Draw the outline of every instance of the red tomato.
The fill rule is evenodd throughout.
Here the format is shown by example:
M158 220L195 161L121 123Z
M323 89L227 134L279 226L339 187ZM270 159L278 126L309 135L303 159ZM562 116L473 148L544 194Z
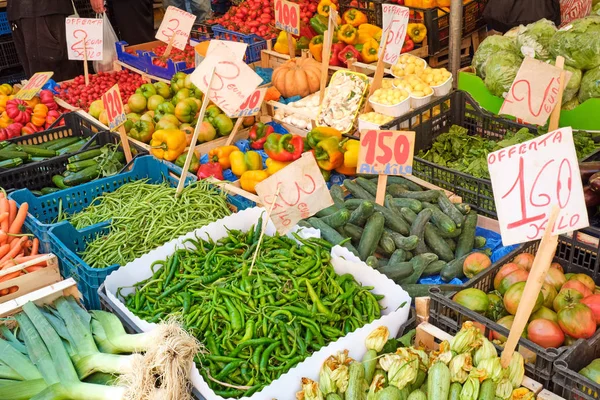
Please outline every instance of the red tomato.
M568 289L572 289L576 290L582 294L583 298L587 297L593 294L592 291L581 282L577 280L568 280L561 288L561 290Z
M579 303L565 307L558 312L558 322L561 329L568 335L577 339L582 338L586 339L592 337L596 330L596 321L592 310L584 304Z
M548 347L556 348L560 347L563 343L565 339L565 335L558 324L552 321L545 319L537 319L530 322L527 328L527 335L528 339L545 348L550 348Z
M581 300L581 303L584 304L589 307L592 311L594 315L596 322L596 324L600 324L600 294L592 294L592 295L585 298Z

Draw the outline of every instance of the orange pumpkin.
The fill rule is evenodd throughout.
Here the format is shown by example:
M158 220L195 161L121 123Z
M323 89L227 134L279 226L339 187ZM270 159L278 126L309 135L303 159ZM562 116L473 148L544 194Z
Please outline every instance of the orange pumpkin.
M298 95L304 97L316 92L320 89L321 64L308 56L307 58L296 58L288 61L273 71L272 82L274 87L278 89L282 96L287 98Z

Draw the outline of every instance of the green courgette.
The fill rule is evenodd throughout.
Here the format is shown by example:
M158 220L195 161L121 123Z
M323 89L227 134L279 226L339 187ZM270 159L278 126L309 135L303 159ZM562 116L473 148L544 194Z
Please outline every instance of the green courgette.
M322 221L326 223L333 228L337 228L347 223L351 215L350 211L345 208L342 208L334 213L327 216L321 218Z
M433 253L423 253L425 254L420 254L412 258L411 262L413 266L413 273L408 277L404 279L399 283L403 284L415 284L419 279L422 275L427 266L433 262L438 260L438 256Z
M17 167L23 164L23 160L20 158L13 158L11 159L6 159L2 161L0 161L0 168L4 168L8 169Z
M314 217L308 218L308 221L315 229L319 229L323 238L336 246L346 239L335 230L325 223L319 219ZM358 256L358 251L349 243L347 242L342 245L354 254Z
M53 150L58 150L68 146L81 140L81 139L82 138L74 136L76 137L71 137L54 140L52 144L46 147L46 149Z
M444 239L439 235L438 230L435 226L428 222L425 227L425 232L424 234L425 242L428 247L433 253L437 254L440 259L448 262L454 259L454 253L448 246Z
M493 379L486 379L481 383L479 393L477 400L495 400L496 384L491 380Z
M24 162L29 161L30 161L31 157L28 153L16 150L10 150L2 149L4 150L0 150L0 160L7 160L11 159L18 158L22 159Z
M360 362L355 361L350 364L349 368L349 372L348 385L345 394L345 400L362 400L364 396L363 386L363 382L365 377L365 370Z
M439 230L447 234L450 234L455 231L457 227L454 221L447 215L436 205L427 202L423 202L423 207L432 210L432 221Z
M377 185L376 183L365 178L359 177L357 178L356 178L355 182L366 191L371 194L371 195L376 196L377 190Z
M431 263L427 266L423 272L422 276L427 276L438 275L446 264L447 263L443 260L438 260Z
M353 210L348 221L350 223L361 226L364 226L367 220L374 212L375 208L374 203L370 201L364 200L360 204L355 210Z
M449 262L440 272L441 279L446 282L448 282L455 278L461 279L464 278L463 265L467 255L463 256L455 259Z
M461 234L458 238L455 253L455 257L459 258L469 253L473 250L477 221L478 217L476 211L472 211L466 215Z
M359 256L361 260L366 260L369 256L373 255L382 236L384 229L385 220L383 215L379 212L375 212L367 221L364 228L362 236L359 243L358 250Z
M377 392L375 399L378 400L407 400L409 394L402 391L405 389L401 390L394 386L391 385ZM364 396L360 398L361 400L365 398ZM348 397L345 398L348 400Z
M91 159L87 159L89 160L85 160L68 163L66 167L68 171L76 172L80 171L84 169L98 164L96 160Z
M101 149L93 149L91 150L87 150L69 157L68 159L69 163L91 159L99 156L103 153Z
M57 156L57 152L53 150L40 148L36 146L26 145L18 145L16 150L25 152L29 154L33 157L47 157L49 158Z
M79 151L79 150L88 142L84 140L80 140L76 142L65 147L61 148L57 151L58 155L62 155Z
M436 362L429 368L428 373L427 398L430 400L447 400L449 396L451 380L450 379L450 372L448 367L442 362Z
M52 177L52 181L56 187L60 189L64 189L68 188L68 186L64 184L64 181L65 177L61 175L55 175Z
M10 142L6 141L1 141L0 144L0 149L3 149L11 144Z
M376 197L372 195L356 183L348 179L343 181L344 186L355 198L365 200L369 200L374 201Z
M335 184L331 186L330 190L330 194L335 204L339 207L343 207L344 199L344 193L343 188L339 185Z
M399 208L406 207L413 211L414 213L418 213L422 210L422 206L421 201L415 199L405 198L393 198L392 203L392 205Z
M65 185L70 186L75 186L80 184L85 183L97 178L101 172L99 165L96 164L66 177L65 177L63 181Z
M424 383L427 376L427 372L419 368L416 379L415 378L414 384L413 382L410 386L411 393L412 392L419 389L423 384Z
M61 190L59 188L51 187L45 187L40 190L40 191L42 195L44 195L57 192Z
M432 216L432 210L427 208L422 210L412 224L410 230L410 235L418 236L418 242L415 251L416 254L420 254L430 252L426 245L424 235L425 231L425 227L427 223Z
M437 203L440 208L446 215L452 219L456 226L456 227L460 228L464 220L464 215L456 208L455 204L450 201L443 191L440 191L440 194L438 198L438 203Z
M366 382L371 382L373 378L378 361L377 355L377 351L373 349L368 349L362 359L362 363L364 367L364 378Z
M10 144L0 150L12 151L15 151L17 147L17 144L13 143L10 143Z
M418 389L409 394L408 400L427 400L427 397L424 392Z
M462 390L462 386L459 382L455 382L451 384L450 388L449 399L447 400L459 400L460 398L460 394Z
M407 207L404 207L400 208L400 213L405 220L409 223L412 224L415 220L417 217L417 213Z

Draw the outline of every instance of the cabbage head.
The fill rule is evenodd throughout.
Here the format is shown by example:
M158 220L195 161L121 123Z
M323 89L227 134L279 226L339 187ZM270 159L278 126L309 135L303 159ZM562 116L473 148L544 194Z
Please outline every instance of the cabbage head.
M482 41L474 55L472 65L475 69L478 76L485 80L485 70L486 64L490 56L500 51L506 51L514 53L518 52L515 38L498 35L493 35L488 37L483 41Z
M585 72L581 81L581 86L578 98L579 98L580 104L591 98L600 98L600 66Z
M576 97L571 100L567 102L562 104L562 110L572 110L579 106L580 104L577 97Z
M593 6L591 11L591 15L599 15L600 17L600 0Z
M567 71L571 72L571 76L565 88L564 88L562 100L563 104L568 102L576 97L578 93L581 83L582 75L582 71L578 69L573 68L569 66L565 65L564 68ZM551 60L547 62L552 65L555 65L555 61Z
M553 22L546 19L542 19L519 29L519 33L517 35L517 45L520 51L526 56L532 56L538 59L545 60L550 57L549 44L551 39L557 31L555 24ZM533 54L530 53L533 49Z
M486 63L485 72L485 84L489 91L494 95L500 97L504 97L504 94L508 92L517 74L522 62L522 58L518 55L512 52L506 51L500 51L491 55Z
M600 65L600 16L593 15L574 21L570 24L562 28L554 35L550 41L550 49L551 55L554 59L558 56L564 56L567 65L578 69L587 70L592 69Z

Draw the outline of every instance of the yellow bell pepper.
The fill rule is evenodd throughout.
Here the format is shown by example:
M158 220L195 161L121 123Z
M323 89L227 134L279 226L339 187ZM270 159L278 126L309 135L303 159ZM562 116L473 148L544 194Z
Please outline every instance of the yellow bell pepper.
M34 108L38 103L39 105L41 101L39 97L35 96L37 97L34 97L30 100L25 100L25 101L29 107Z
M234 175L239 177L243 175L246 171L258 170L262 169L262 159L259 153L253 151L249 151L245 153L238 150L231 153L229 157L231 164L231 169Z
M289 54L289 50L288 43L287 34L285 31L281 31L278 36L275 44L273 48L274 50L275 51L281 54ZM292 37L293 49L295 52L297 45L296 39Z
M366 14L358 10L351 8L343 13L342 19L343 19L345 24L353 25L351 26L355 27L359 27L362 23L363 24L367 23L368 21Z
M9 97L8 95L0 94L0 113L4 112L6 108L6 104L9 99Z
M363 62L368 63L372 63L377 61L378 59L379 46L378 42L373 39L371 39L364 43L361 52Z
M270 158L267 158L266 163L268 173L272 175L273 174L284 168L292 162L277 161Z
M409 23L407 27L407 33L414 43L422 43L425 38L427 33L427 29L425 25L421 23Z
M9 95L13 94L13 87L9 84L5 83L0 85L0 93L4 94L5 95Z
M356 28L349 24L344 24L338 29L337 36L338 40L344 43L349 44L356 44L358 37L358 32Z
M382 30L381 28L371 24L363 24L358 27L358 43L361 44L368 42L369 39L375 39L380 44L382 34Z
M356 168L358 162L358 158L360 146L360 142L357 140L347 140L342 147L344 154L344 167L352 167Z
M270 176L267 170L255 170L253 171L248 171L244 172L240 178L241 188L252 193L256 193L256 185Z
M0 128L5 128L9 126L9 125L13 123L13 120L10 118L8 116L6 112L7 111L3 111L0 116Z
M318 14L323 16L328 17L331 9L337 10L336 6L332 2L331 0L321 0L318 4L317 8L317 12Z
M169 161L174 161L183 153L187 145L185 132L178 129L162 129L154 132L150 143L152 154L159 159L163 159Z
M232 145L228 146L223 146L217 147L209 151L208 155L209 159L209 162L218 162L221 166L223 170L231 168L231 164L230 157L231 153L239 150L237 146Z

